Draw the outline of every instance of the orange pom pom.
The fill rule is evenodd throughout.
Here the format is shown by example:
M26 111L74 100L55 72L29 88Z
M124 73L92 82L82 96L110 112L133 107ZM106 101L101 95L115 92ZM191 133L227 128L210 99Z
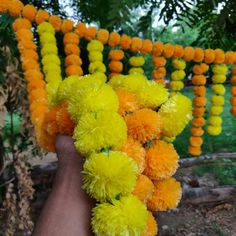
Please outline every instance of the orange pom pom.
M189 61L193 60L195 52L195 51L193 47L185 47L184 50L184 57L183 58L186 62Z
M205 112L205 108L203 107L195 107L193 110L193 116L195 117L199 117L203 116Z
M177 58L182 58L183 57L185 52L184 53L184 49L183 46L179 45L175 45L174 48L174 57Z
M150 53L152 50L153 45L151 40L147 39L146 39L144 40L143 40L141 49L140 50L141 53L144 54Z
M220 49L216 49L215 52L215 58L214 62L215 64L219 64L223 63L225 59L225 55L224 51Z
M72 31L74 25L73 21L69 20L70 19L66 19L64 20L63 21L61 26L61 30L64 34L69 32Z
M205 86L195 86L193 89L194 94L198 96L202 96L201 97L205 96L206 92L206 90Z
M34 21L35 17L36 17L37 11L35 7L32 5L28 4L26 5L25 5L22 11L22 13L23 17L31 21L31 22Z
M201 155L202 151L201 150L201 146L193 147L195 146L189 146L188 148L188 152L193 156L197 156Z
M89 26L86 30L84 35L85 39L89 40L93 40L91 39L95 38L97 31L96 27L92 26L90 28Z
M98 30L97 36L97 40L98 40L104 44L106 44L108 42L109 36L109 32L108 31L104 29L99 29L101 30Z
M236 59L236 53L231 51L227 52L226 52L225 56L225 60L224 63L227 64L234 64L234 63Z
M212 49L206 49L205 51L204 62L208 64L210 64L214 62L216 56L215 55L215 51Z
M24 6L24 5L21 1L17 0L11 0L11 1L8 5L8 10L11 15L15 17L18 17L20 14Z
M121 36L120 41L120 45L122 49L126 50L130 48L131 42L131 38L128 36L124 34L124 35Z
M153 56L152 60L154 65L157 67L164 67L166 64L166 59L163 57L157 57Z
M156 221L151 212L148 212L147 227L147 228L144 234L141 235L143 236L156 236L158 232L158 227Z
M111 50L109 53L109 57L111 60L118 61L123 59L124 58L124 54L123 50Z
M138 197L140 201L142 201L145 205L147 201L149 199L150 199L154 190L154 184L152 182L148 177L144 175L140 175L137 180L135 188L132 193L134 195Z
M197 137L193 136L191 137L190 138L190 145L194 147L198 147L202 145L203 141L201 137Z
M32 26L30 21L26 19L20 18L19 18L15 20L12 26L13 26L14 31L17 31L21 29L31 29Z
M199 62L203 61L204 57L204 50L200 48L195 48L194 58L193 58L195 62Z
M193 119L192 122L193 126L197 127L201 127L204 126L205 122L205 119L202 117L197 117Z
M75 33L79 35L80 37L84 37L84 36L86 32L87 28L85 24L81 22L80 22L76 25L75 29Z
M79 44L79 38L77 34L72 32L68 32L70 33L66 33L64 36L63 40L64 44Z
M60 31L61 29L62 21L60 17L56 15L52 15L51 17L50 15L49 22L52 26L53 26L56 31Z
M139 141L142 143L144 143L155 138L157 138L160 136L161 128L161 119L158 113L150 109L143 109L136 111L132 114L125 117L125 119L128 129L128 135Z
M164 142L165 141L157 141L151 148L147 149L146 154L146 167L144 172L147 176L153 180L158 180L166 178L172 176L176 171L178 167L178 163L179 157L177 153L172 144Z
M120 151L124 152L135 161L138 167L138 173L141 174L144 170L146 166L145 156L146 154L145 150L139 142L135 140L130 137L129 136L125 144L121 149Z
M206 83L206 77L203 75L194 75L192 78L192 83L195 85L205 85Z
M155 42L153 45L153 47L152 54L157 57L158 55L159 57L162 53L164 48L164 46L162 42Z
M137 37L133 37L131 40L131 45L130 50L134 52L139 51L141 49L142 45L142 40L141 39Z
M117 46L120 42L120 38L121 38L119 34L116 32L111 32L109 36L108 45L112 47L113 47Z
M191 135L196 137L200 137L204 134L204 130L200 127L192 127L190 131L191 131Z
M71 65L66 68L66 72L67 76L74 75L81 75L79 76L83 75L83 72L81 67L77 65Z
M198 107L202 107L206 105L207 101L208 100L204 97L195 97L193 100L193 104Z
M82 64L82 60L81 59L78 55L72 54L67 56L66 55L65 62L66 66L75 65L81 66L80 65Z
M43 10L39 10L36 15L35 20L35 21L38 25L48 20L49 18L49 13L47 11Z
M112 72L117 73L118 73L122 72L123 68L123 63L119 61L111 61L109 64L109 68Z
M163 56L166 58L171 58L173 56L175 47L171 44L168 43L164 45L163 52Z
M74 44L66 44L65 47L65 54L68 55L72 54L79 55L80 55L80 50L78 46Z
M163 180L155 182L155 188L151 199L147 202L147 206L149 210L154 211L165 211L167 210L176 208L181 198L182 194L181 186L179 182L178 182L173 178L168 178Z

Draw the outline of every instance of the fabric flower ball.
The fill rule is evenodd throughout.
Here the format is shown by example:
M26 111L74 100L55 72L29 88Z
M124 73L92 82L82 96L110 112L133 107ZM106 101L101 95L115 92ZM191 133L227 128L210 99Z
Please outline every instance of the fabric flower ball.
M191 100L185 96L184 96L180 94L175 94L177 95L172 96L169 100L162 105L159 112L158 113L160 114L162 123L162 131L165 136L170 137L174 137L181 133L182 131L190 120L191 120L192 116L192 107Z
M123 146L127 139L127 128L125 122L121 116L114 112L105 111L101 111L96 113L89 113L82 115L74 131L75 146L78 152L86 156L94 152L98 152L105 148L112 148L116 150Z
M128 128L128 132L129 136L136 140L137 140L142 143L144 143L150 140L160 137L161 129L161 120L159 115L155 111L148 109L142 109L137 111L136 111L132 114L125 117L125 120Z
M155 182L155 186L153 194L151 199L147 202L147 206L149 210L154 211L165 211L167 210L176 208L180 200L182 195L182 191L180 183L173 178L168 178L163 180Z
M157 141L151 148L147 149L146 154L146 167L144 172L147 176L153 180L158 180L170 177L171 176L175 173L178 167L179 156L178 155L172 144L164 142L165 141Z
M136 164L129 156L124 153L120 152L115 152L111 151L106 153L104 152L96 154L92 154L85 162L83 172L83 187L90 196L101 202L108 201L113 199L120 195L125 195L130 193L134 188L136 180L137 168Z
M140 235L144 232L146 228L146 224L148 217L148 212L145 207L138 198L132 195L125 197L121 197L120 200L113 199L111 203L106 203L98 204L92 211L92 228L94 233L99 236L103 236L126 235Z

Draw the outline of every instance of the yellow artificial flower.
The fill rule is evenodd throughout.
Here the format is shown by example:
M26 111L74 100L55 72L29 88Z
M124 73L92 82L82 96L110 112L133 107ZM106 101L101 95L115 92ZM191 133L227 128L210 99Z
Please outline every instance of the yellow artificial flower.
M136 183L137 165L129 156L122 152L107 151L107 153L103 152L97 154L93 154L88 158L87 158L83 167L83 187L90 196L101 202L108 201L112 200L119 195L120 196L130 194L134 188Z
M93 51L89 52L89 61L92 62L99 61L103 61L103 54L99 51Z
M89 52L94 51L98 51L102 52L104 48L103 44L101 42L97 40L92 40L88 43L87 48L87 49Z
M95 152L99 152L105 148L111 148L117 150L123 146L127 139L127 128L125 123L122 117L115 112L105 111L101 111L96 113L89 113L82 115L74 131L75 146L78 152L85 156L87 156Z
M113 199L111 203L106 203L98 204L92 211L92 228L94 233L98 236L115 236L113 235L120 236L133 236L142 235L146 228L146 224L148 216L148 212L145 206L141 202L138 198L132 195L130 195L125 197L121 197L120 200Z
M130 56L129 63L130 65L134 67L139 67L144 65L145 61L144 57L142 56L132 56L131 58Z
M106 72L106 68L104 64L100 61L96 61L89 64L89 73L94 74L92 73L100 72L104 73Z
M105 73L100 72L96 72L93 74L94 78L95 78L99 80L104 83L106 83L107 79L107 75L106 77Z
M107 83L115 90L117 90L122 87L122 84L124 77L125 79L125 75L119 74L112 77L112 79Z
M58 88L61 82L62 81L58 81L56 82L51 82L47 84L46 85L46 89L48 97L49 105L52 106L56 104L56 96Z

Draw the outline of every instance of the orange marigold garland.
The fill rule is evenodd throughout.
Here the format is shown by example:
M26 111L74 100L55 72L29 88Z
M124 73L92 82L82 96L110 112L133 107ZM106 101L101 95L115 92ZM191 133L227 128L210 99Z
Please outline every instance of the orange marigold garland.
M166 63L166 59L164 57L160 56L155 56L153 53L152 63L153 61L154 69L152 73L152 76L155 81L155 82L160 83L164 85L165 85L166 68L165 67Z
M114 49L109 52L109 57L110 61L108 67L109 65L110 73L109 77L110 79L115 75L116 75L120 74L123 70L123 63L120 61L124 58L124 54L123 50L118 49Z
M203 63L199 64L194 65L193 70L194 75L192 78L192 82L194 86L193 90L195 97L193 100L194 105L193 114L194 118L200 118L204 119L203 116L205 112L206 98L205 99L206 90L205 86L206 82L206 78L204 74L208 71L209 67L207 64ZM203 129L202 128L199 124L195 125L194 119L192 123L192 124L190 140L190 145L188 149L189 153L194 156L197 155L197 156L201 154L201 146L203 142L201 137L204 133Z
M231 105L231 109L230 111L232 115L236 116L236 67L235 65L232 69L232 73L231 82L232 86L230 90L231 94L231 98L230 101Z
M225 64L215 64L217 65L213 65L212 70L213 71L212 82L213 82L212 89L213 94L211 98L210 116L208 120L208 124L207 129L208 134L215 136L220 134L222 130L222 119L220 116L223 111L225 89L223 84L226 80L226 76L228 68ZM221 61L224 60L224 56L220 50L219 51L219 58L216 57L215 61L219 62L223 62Z

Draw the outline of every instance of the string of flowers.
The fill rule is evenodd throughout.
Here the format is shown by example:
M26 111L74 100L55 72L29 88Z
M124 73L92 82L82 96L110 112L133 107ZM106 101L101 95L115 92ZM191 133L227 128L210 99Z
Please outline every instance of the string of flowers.
M193 113L194 119L192 120L192 124L190 140L190 144L188 148L189 153L192 155L197 156L201 154L201 146L203 142L202 138L201 138L204 133L204 131L202 127L205 123L205 120L203 116L205 112L205 107L207 100L205 96L206 94L206 90L205 86L206 82L206 77L204 74L208 71L209 67L207 64L203 63L199 64L194 65L193 70L194 75L192 78L192 83L194 86L193 90L195 97L193 100L194 106Z
M123 63L120 61L124 58L124 54L123 50L119 49L114 49L109 51L109 60L110 58L109 67L110 71L109 78L110 80L113 76L118 75L123 71Z
M222 114L223 110L224 100L225 88L223 84L226 80L226 76L228 68L225 64L215 64L217 65L213 65L212 70L213 74L212 79L213 84L212 86L212 90L213 94L211 98L210 116L208 120L207 132L211 135L218 135L221 133L222 129L222 118L219 116Z
M129 58L129 63L131 67L128 72L130 74L144 74L144 69L143 71L142 67L145 63L145 61L144 57L140 55L141 56L133 56Z
M160 56L155 56L153 55L152 61L154 65L154 69L152 73L152 77L154 78L155 82L165 85L166 68L165 67L166 63L166 59L164 57Z
M232 73L231 82L232 86L230 90L231 94L231 98L230 101L231 105L231 109L230 111L232 115L236 116L236 68L235 65L232 69Z

